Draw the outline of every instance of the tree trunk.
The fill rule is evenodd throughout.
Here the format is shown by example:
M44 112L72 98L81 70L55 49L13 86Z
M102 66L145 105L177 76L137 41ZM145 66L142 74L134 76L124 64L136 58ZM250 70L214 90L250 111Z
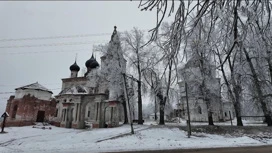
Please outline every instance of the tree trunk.
M237 122L237 126L243 126L241 114L241 110L240 97L240 93L237 89L237 85L235 83L234 87L235 85L233 92L234 90L234 93L236 101L234 102L234 106Z
M237 122L237 126L243 126L241 115L240 98L239 98L240 96L238 92L231 90L231 88L226 76L223 65L222 66L222 61L220 57L221 56L218 56L219 58L220 63L221 67L221 69L223 76L225 82L227 86L228 92L230 95L231 100L233 104L235 113L236 115ZM231 76L233 76L232 66L230 65L231 72ZM236 85L236 83L232 81L232 85L233 83L235 87ZM229 60L229 64L231 64L230 62ZM232 79L234 79L233 77Z
M270 76L270 82L272 86L272 63L270 58L272 57L270 57L267 59L269 68ZM268 56L270 56L269 54Z
M231 58L228 58L231 71L232 71L231 78L232 76L232 82L234 86L233 90L234 92L235 97L235 101L234 106L237 119L237 126L242 126L242 122L240 110L240 95L239 91L237 87L238 87L234 80L233 71L233 66L231 66L230 59ZM240 2L240 1L237 0L234 8L234 15L233 26L234 36L233 34L234 38L234 43L236 43L239 47L238 38L238 6Z
M127 102L123 101L124 115L124 123L122 124L128 124L128 120L127 111L128 111L126 105L126 103Z
M208 111L208 125L214 125L212 113L214 112L211 111L211 107L210 100L209 98L205 98L206 103Z
M141 90L141 82L139 81L137 81L138 87L138 124L143 124L142 109L142 105Z
M208 116L208 125L214 125L213 120L211 108L210 99L208 96L211 95L208 93L210 93L209 89L206 88L205 79L206 78L204 78L200 87L200 90L202 91L200 91L203 97L203 99L206 103Z
M164 108L165 104L163 99L161 99L160 102L160 120L159 124L162 125L166 124L165 123L164 118Z
M261 107L263 111L265 118L266 121L268 126L272 126L272 123L271 114L264 99L263 94L260 83L258 79L258 76L255 70L252 62L250 58L248 53L245 48L243 48L244 54L245 52L246 59L248 63L253 77L253 81L257 92L258 99L261 105Z
M210 110L208 113L208 119L209 125L214 125L212 114L212 112Z
M160 116L159 125L164 125L165 124L164 119L164 109L165 103L164 102L164 98L160 90L158 94L157 92L157 96L159 100L159 102L160 106L159 104L160 112Z
M155 97L155 113L154 111L155 115L155 121L157 121L157 106L156 95Z

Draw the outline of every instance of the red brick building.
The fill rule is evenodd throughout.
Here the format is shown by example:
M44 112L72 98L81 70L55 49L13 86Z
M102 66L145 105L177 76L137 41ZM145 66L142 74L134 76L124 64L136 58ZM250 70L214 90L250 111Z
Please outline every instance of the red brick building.
M7 119L7 121L6 125L9 126L20 126L31 125L35 122L38 122L51 121L54 117L56 113L56 103L55 99L52 98L52 91L49 90L44 87L37 82L32 84L21 87L15 89L15 95L10 96L10 97L7 102L6 110L9 114L10 115Z

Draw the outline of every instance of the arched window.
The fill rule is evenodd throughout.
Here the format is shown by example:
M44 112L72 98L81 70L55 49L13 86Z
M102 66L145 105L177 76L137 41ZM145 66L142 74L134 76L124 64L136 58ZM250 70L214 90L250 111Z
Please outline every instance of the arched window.
M63 109L62 112L62 121L65 121L66 115L66 109Z
M202 114L202 110L200 106L198 106L197 110L198 108L198 113L201 114Z
M56 109L55 116L56 118L58 115L58 109Z
M106 97L108 100L109 96L109 90L107 88L105 91L106 96L107 95Z
M74 121L73 115L74 116L73 114L74 112L74 108L72 108L71 111L71 121Z

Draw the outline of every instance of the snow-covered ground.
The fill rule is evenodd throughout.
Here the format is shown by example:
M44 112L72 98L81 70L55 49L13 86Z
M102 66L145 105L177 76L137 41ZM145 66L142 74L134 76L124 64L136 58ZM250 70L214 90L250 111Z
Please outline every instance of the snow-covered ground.
M83 130L70 129L54 127L50 130L48 129L32 128L32 126L20 127L8 127L4 129L9 133L0 134L0 153L23 152L29 152L33 153L37 152L66 152L64 153L73 152L98 152L117 151L140 150L176 149L179 148L199 148L222 147L245 146L272 144L272 139L267 140L265 143L245 136L241 137L214 135L202 133L193 133L192 138L187 138L186 132L174 127L143 125L142 126L134 125L136 133L134 135L130 135L130 126L124 125L117 128Z

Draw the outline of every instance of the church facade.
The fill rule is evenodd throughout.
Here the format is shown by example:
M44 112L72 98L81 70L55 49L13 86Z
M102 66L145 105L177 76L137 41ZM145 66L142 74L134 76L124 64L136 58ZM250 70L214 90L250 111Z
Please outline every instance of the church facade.
M216 67L207 60L203 59L198 55L193 55L188 61L183 68L179 69L179 75L181 79L179 82L179 85L181 93L181 104L178 105L180 112L182 118L188 119L187 112L187 108L185 82L187 83L188 102L189 106L190 116L191 121L202 122L208 122L208 112L212 112L213 121L225 121L228 117L229 112L233 112L233 108L231 107L231 103L227 102L222 102L221 95L221 87L220 78L216 78ZM203 73L201 69L201 65L205 72ZM203 82L206 84L203 86Z
M56 108L57 110L55 121L62 127L71 128L79 128L81 129L89 126L93 128L112 127L118 126L120 122L124 121L123 92L123 86L122 73L124 73L126 69L126 61L123 57L119 37L115 26L106 53L101 58L101 64L99 64L93 54L85 63L87 70L84 76L78 78L78 73L80 69L76 62L72 65L70 67L71 74L69 78L62 79L62 91L56 96L57 104Z

